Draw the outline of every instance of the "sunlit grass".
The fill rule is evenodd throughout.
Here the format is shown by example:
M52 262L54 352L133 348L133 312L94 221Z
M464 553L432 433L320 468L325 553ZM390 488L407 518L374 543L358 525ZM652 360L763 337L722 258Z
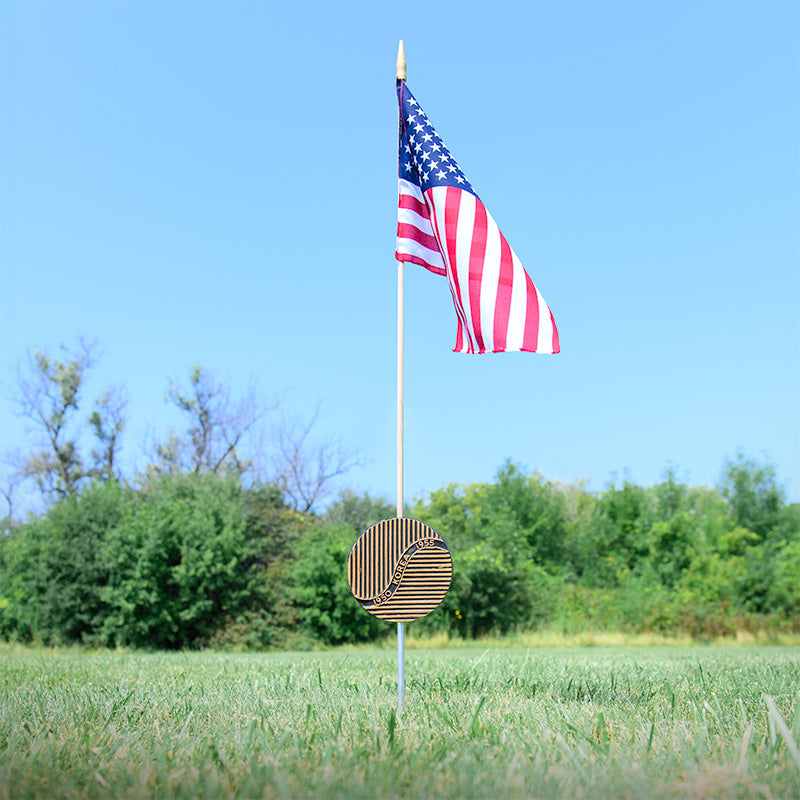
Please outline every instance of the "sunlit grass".
M666 635L655 633L643 633L639 634L587 630L579 633L565 633L554 629L538 631L513 633L502 636L491 636L479 639L460 639L444 633L416 636L412 629L406 636L405 642L408 649L471 648L478 646L508 648L590 647L594 646L607 647L683 647L712 644L716 646L746 646L761 645L800 646L800 633L736 631L736 635L700 641L688 635ZM396 645L393 637L382 642L383 649L391 649Z
M576 797L800 797L800 647L611 647L596 640L590 647L498 646L417 649L407 652L405 711L396 716L396 660L391 650L271 654L172 653L158 654L34 650L9 647L0 650L0 797L396 798Z

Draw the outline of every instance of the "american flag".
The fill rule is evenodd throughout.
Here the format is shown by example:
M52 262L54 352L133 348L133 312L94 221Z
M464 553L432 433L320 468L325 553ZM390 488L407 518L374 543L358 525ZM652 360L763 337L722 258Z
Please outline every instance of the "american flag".
M396 258L401 261L415 263L448 279L458 321L455 352L470 353L517 351L556 353L560 351L558 333L551 311L508 243L402 79L397 81L400 111L398 224Z

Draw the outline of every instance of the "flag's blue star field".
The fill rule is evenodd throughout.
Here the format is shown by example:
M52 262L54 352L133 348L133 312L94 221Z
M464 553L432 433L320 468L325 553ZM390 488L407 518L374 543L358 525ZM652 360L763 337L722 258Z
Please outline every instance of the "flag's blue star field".
M403 118L400 125L399 177L418 184L424 192L434 186L454 186L476 194L429 120L403 81L398 87Z

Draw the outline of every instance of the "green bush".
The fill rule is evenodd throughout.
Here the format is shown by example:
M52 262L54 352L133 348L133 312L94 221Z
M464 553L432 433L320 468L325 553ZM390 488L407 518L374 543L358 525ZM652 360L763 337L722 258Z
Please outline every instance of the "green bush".
M510 563L500 551L484 541L463 553L453 552L454 575L450 589L440 607L420 622L420 630L445 630L463 637L480 636L492 633L505 633L522 624L532 625L537 600L540 616L542 591L536 592L535 582L548 582L546 574L530 562Z
M348 590L345 565L354 540L368 526L395 513L387 500L345 491L321 517L287 508L279 486L244 486L235 478L189 473L160 477L135 490L112 482L91 484L7 532L0 542L0 636L14 640L169 648L210 646L231 649L259 649L373 641L389 633L393 627L365 612ZM767 625L772 631L800 629L800 505L786 506L772 468L740 457L728 467L720 490L679 484L671 471L661 484L646 489L627 481L592 495L583 487L549 483L506 462L492 483L447 486L416 502L409 514L434 528L449 545L454 565L453 585L439 608L417 622L419 632L444 632L467 637L549 626L573 633L589 629L672 632L709 636Z
M296 560L291 568L292 594L301 625L306 632L321 642L332 645L370 641L389 634L390 625L365 611L351 593L346 575L346 562L356 538L351 527L346 525L335 525L328 527L311 529L296 545Z
M738 452L735 459L726 461L723 478L719 487L720 492L728 503L730 516L740 526L754 532L759 538L764 539L781 527L785 513L785 504L784 489L777 483L775 467L746 457L742 452Z
M109 531L104 548L111 572L109 584L104 594L109 610L103 630L106 643L161 648L191 647L206 639L229 617L247 606L251 591L242 489L238 481L208 475L178 474L161 478L146 490L116 527Z
M133 504L133 493L115 482L104 484L98 483L89 484L80 494L68 496L55 503L45 514L13 529L0 547L0 631L4 637L25 641L36 640L46 644L77 643L97 644L103 640L103 626L108 610L106 594L111 575L111 565L104 544L106 533L118 524Z
M650 553L650 533L654 520L654 506L656 501L652 493L644 488L625 481L620 489L613 484L595 498L592 514L586 521L586 528L579 532L576 546L577 558L576 571L583 585L594 588L614 588Z
M777 613L800 620L800 539L792 541L782 542L775 549L771 583L768 592L766 600L766 610L770 613Z

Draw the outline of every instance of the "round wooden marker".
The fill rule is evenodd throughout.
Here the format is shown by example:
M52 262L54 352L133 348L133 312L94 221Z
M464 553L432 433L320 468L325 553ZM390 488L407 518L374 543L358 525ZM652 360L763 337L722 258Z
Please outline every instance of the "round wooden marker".
M364 531L355 543L348 558L347 569L348 580L352 593L365 610L378 617L393 622L409 622L428 614L440 604L449 589L452 577L452 559L445 541L433 529L421 522L407 518L394 518L380 522Z

